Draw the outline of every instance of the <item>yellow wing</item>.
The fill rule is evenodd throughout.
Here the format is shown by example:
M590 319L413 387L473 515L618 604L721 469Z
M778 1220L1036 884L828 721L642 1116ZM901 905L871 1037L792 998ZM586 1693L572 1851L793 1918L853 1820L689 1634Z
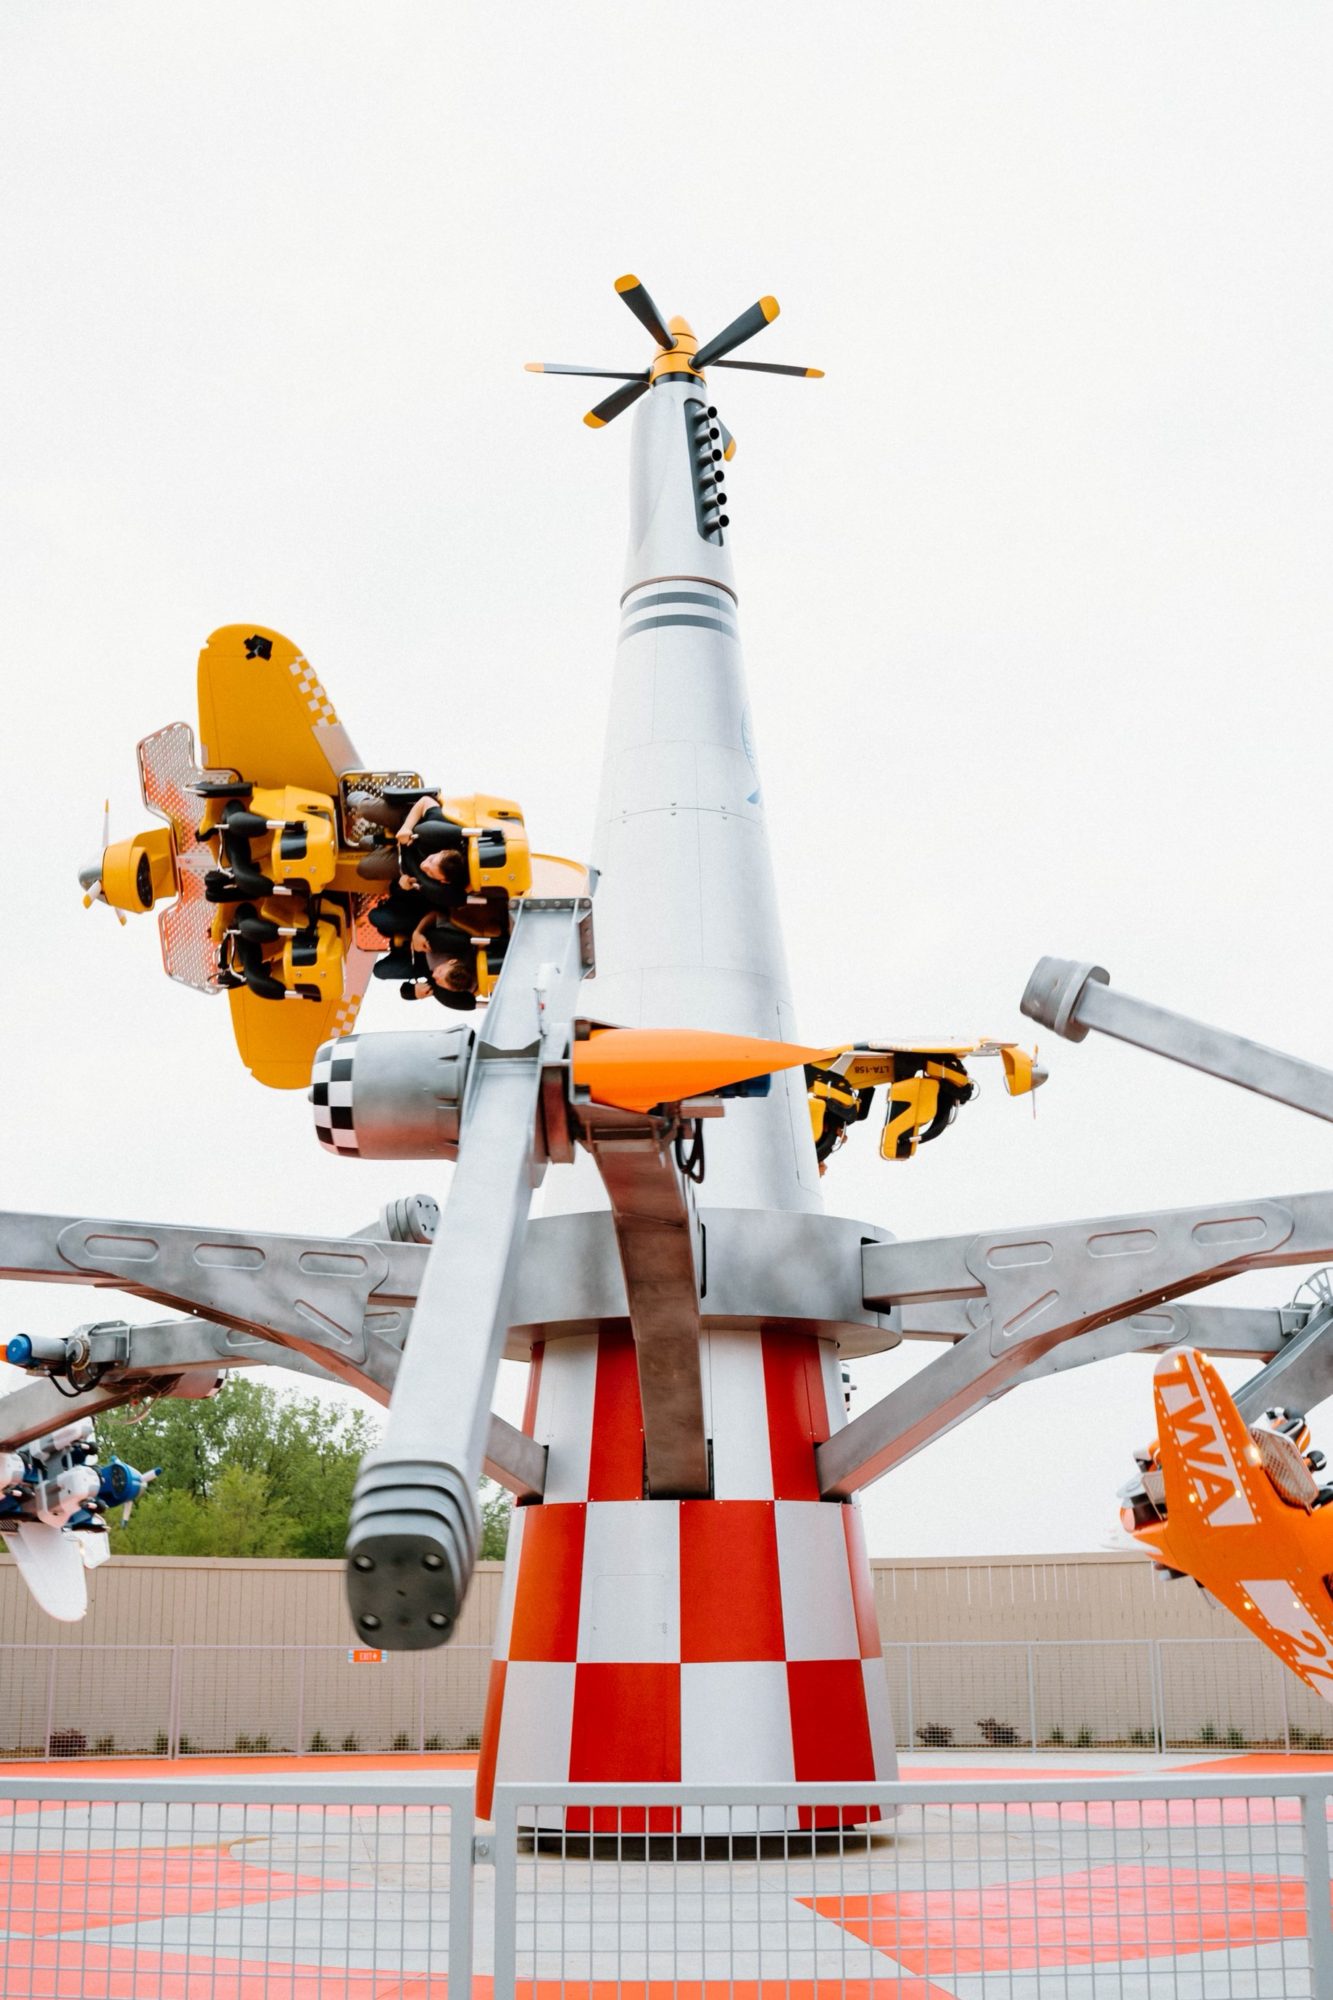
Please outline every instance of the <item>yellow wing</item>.
M198 658L198 697L202 763L213 768L234 770L256 787L294 787L336 797L340 775L361 763L318 676L292 641L266 627L242 624L220 628L209 637Z
M243 1063L258 1082L274 1089L307 1089L315 1054L323 1042L351 1032L374 964L373 956L352 943L336 975L322 1000L284 1003L261 998L245 987L234 988L228 995L234 1037Z

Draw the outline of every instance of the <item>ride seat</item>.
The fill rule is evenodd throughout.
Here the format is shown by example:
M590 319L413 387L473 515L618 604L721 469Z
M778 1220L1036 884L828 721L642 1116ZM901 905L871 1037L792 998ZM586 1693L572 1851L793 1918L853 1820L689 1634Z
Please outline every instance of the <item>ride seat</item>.
M312 932L308 930L284 941L278 968L279 976L284 986L312 999L336 998L342 991L343 977L342 926L336 913L325 908Z
M1260 1462L1276 1492L1286 1504L1311 1511L1319 1501L1321 1490L1300 1452L1290 1438L1283 1434L1257 1426L1250 1426L1250 1436L1259 1454Z

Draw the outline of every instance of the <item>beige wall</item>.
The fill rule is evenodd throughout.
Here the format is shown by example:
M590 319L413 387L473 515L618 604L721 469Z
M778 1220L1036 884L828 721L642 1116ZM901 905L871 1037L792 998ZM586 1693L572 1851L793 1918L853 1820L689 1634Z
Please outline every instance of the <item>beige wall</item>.
M169 1743L199 1751L317 1748L472 1747L480 1729L502 1566L481 1563L456 1638L448 1647L365 1667L349 1664L342 1563L119 1557L91 1579L91 1610L81 1626L57 1626L36 1612L9 1559L0 1559L0 1754L41 1754L49 1731L76 1731L92 1747L144 1753ZM960 1560L873 1561L877 1609L900 1742L983 1746L1001 1730L1048 1747L1148 1744L1160 1730L1175 1744L1285 1743L1289 1729L1333 1737L1333 1714L1188 1582L1166 1583L1133 1553Z
M1188 1582L1173 1584L1158 1579L1146 1558L1132 1553L988 1559L964 1562L949 1558L872 1561L880 1630L885 1642L1216 1637L1233 1629ZM35 1609L10 1559L0 1557L0 1642L74 1645L152 1643L322 1645L355 1644L344 1606L342 1561L236 1560L118 1556L90 1580L90 1613L80 1626L56 1626ZM454 1643L490 1645L502 1565L480 1562Z

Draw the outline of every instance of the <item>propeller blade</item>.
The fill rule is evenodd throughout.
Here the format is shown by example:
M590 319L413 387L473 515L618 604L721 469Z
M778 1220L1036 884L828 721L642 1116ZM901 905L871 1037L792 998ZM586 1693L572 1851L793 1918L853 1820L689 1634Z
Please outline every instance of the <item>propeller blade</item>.
M701 369L750 339L761 331L779 315L780 308L776 299L766 295L710 340L698 349L694 358L694 366Z
M527 372L541 372L574 376L595 377L627 381L648 380L648 371L614 371L575 365L532 362L524 365Z
M722 454L724 461L729 462L734 458L737 448L735 438L718 418L718 426L722 447Z
M825 371L817 368L810 368L779 364L769 364L738 360L718 360L714 364L721 367L789 376L822 379Z
M631 406L641 396L647 392L650 383L645 379L638 379L615 391L585 415L583 422L593 428L603 427Z
M615 280L615 289L635 316L662 348L672 351L676 345L675 336L670 332L647 290L633 274L627 274Z

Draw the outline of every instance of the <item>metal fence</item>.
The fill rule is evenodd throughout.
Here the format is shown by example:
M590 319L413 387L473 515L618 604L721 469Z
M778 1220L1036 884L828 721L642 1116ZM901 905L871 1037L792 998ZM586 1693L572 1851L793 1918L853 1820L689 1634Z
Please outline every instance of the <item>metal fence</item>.
M866 1786L661 1787L501 1786L492 1829L475 1838L467 1779L347 1776L18 1781L0 1791L0 1997L11 2000L446 2000L612 2000L833 2000L1111 2000L1327 2000L1333 1991L1328 1828L1333 1775L1047 1780Z
M1304 1686L1258 1640L1240 1637L1211 1639L1039 1642L939 1642L886 1645L884 1652L899 1748L918 1749L1016 1748L1053 1752L1097 1748L1133 1751L1333 1750L1333 1708Z
M266 1778L16 1782L0 1790L0 1996L5 2000L297 2000L376 2000L391 1994L431 2000L467 1995L472 1984L473 1812L470 1778L433 1774L428 1789L358 1777L352 1784Z
M327 1646L63 1645L0 1646L0 1760L69 1756L159 1756L476 1751L479 1743L489 1673L490 1647L457 1645L426 1652L377 1655L369 1649Z
M367 1660L364 1649L330 1646L64 1645L0 1646L0 1760L91 1755L175 1756L466 1751L478 1748L488 1685L490 1649L468 1644ZM1248 1636L1224 1639L890 1644L883 1649L900 1749L1171 1750L1333 1750L1333 1710L1294 1679L1267 1649Z

